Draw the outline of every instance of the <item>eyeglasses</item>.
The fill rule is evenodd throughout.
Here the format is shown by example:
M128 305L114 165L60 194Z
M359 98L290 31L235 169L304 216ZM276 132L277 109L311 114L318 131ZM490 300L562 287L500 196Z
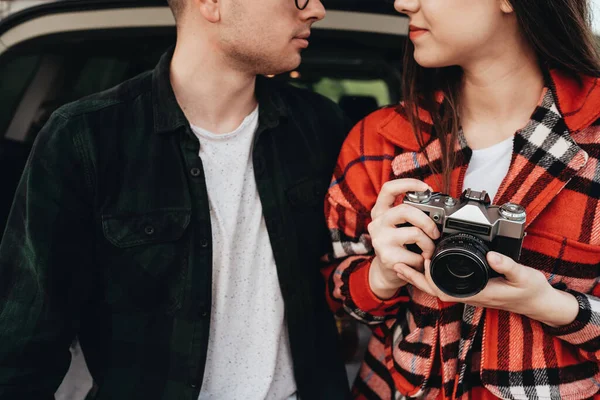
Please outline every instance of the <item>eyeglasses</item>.
M295 0L296 7L300 10L305 10L310 0Z

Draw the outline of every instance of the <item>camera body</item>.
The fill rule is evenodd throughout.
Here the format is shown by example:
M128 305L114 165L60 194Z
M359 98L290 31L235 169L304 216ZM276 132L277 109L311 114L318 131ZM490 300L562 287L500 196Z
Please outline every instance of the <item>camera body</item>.
M518 261L521 253L526 217L525 209L517 204L507 203L500 206L491 204L488 194L484 191L479 192L468 189L462 193L460 198L456 199L448 195L427 190L423 192L407 192L403 202L419 209L429 216L437 225L442 237L436 241L436 246L431 262L431 275L434 282L443 292L454 297L470 297L483 290L491 278L500 276L487 263L486 254L490 251L495 251Z

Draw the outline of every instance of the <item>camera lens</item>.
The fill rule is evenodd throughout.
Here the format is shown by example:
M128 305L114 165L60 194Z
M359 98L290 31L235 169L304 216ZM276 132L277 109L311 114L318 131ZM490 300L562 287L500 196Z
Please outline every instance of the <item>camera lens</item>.
M448 270L451 274L457 278L461 279L465 279L470 277L474 275L474 266L469 258L456 255L448 255L446 261L448 265Z
M489 279L491 270L486 260L486 255L489 250L485 242L475 236L463 232L445 237L438 244L432 258L431 265L431 273L434 283L445 293L454 297L471 297L485 288Z

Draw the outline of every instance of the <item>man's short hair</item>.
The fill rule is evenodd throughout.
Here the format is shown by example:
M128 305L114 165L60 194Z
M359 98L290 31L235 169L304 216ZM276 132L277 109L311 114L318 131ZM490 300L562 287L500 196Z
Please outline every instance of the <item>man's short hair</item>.
M174 16L176 21L177 21L181 14L184 8L184 2L187 0L167 0L169 6Z

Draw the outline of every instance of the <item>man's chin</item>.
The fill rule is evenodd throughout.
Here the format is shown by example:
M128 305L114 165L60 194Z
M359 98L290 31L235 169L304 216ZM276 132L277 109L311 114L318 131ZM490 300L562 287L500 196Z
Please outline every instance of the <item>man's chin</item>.
M266 68L261 69L256 75L267 75L265 76L274 75L278 75L286 73L292 71L296 69L300 66L301 62L301 57L299 54L296 60L288 60L288 62L283 62L272 65Z

